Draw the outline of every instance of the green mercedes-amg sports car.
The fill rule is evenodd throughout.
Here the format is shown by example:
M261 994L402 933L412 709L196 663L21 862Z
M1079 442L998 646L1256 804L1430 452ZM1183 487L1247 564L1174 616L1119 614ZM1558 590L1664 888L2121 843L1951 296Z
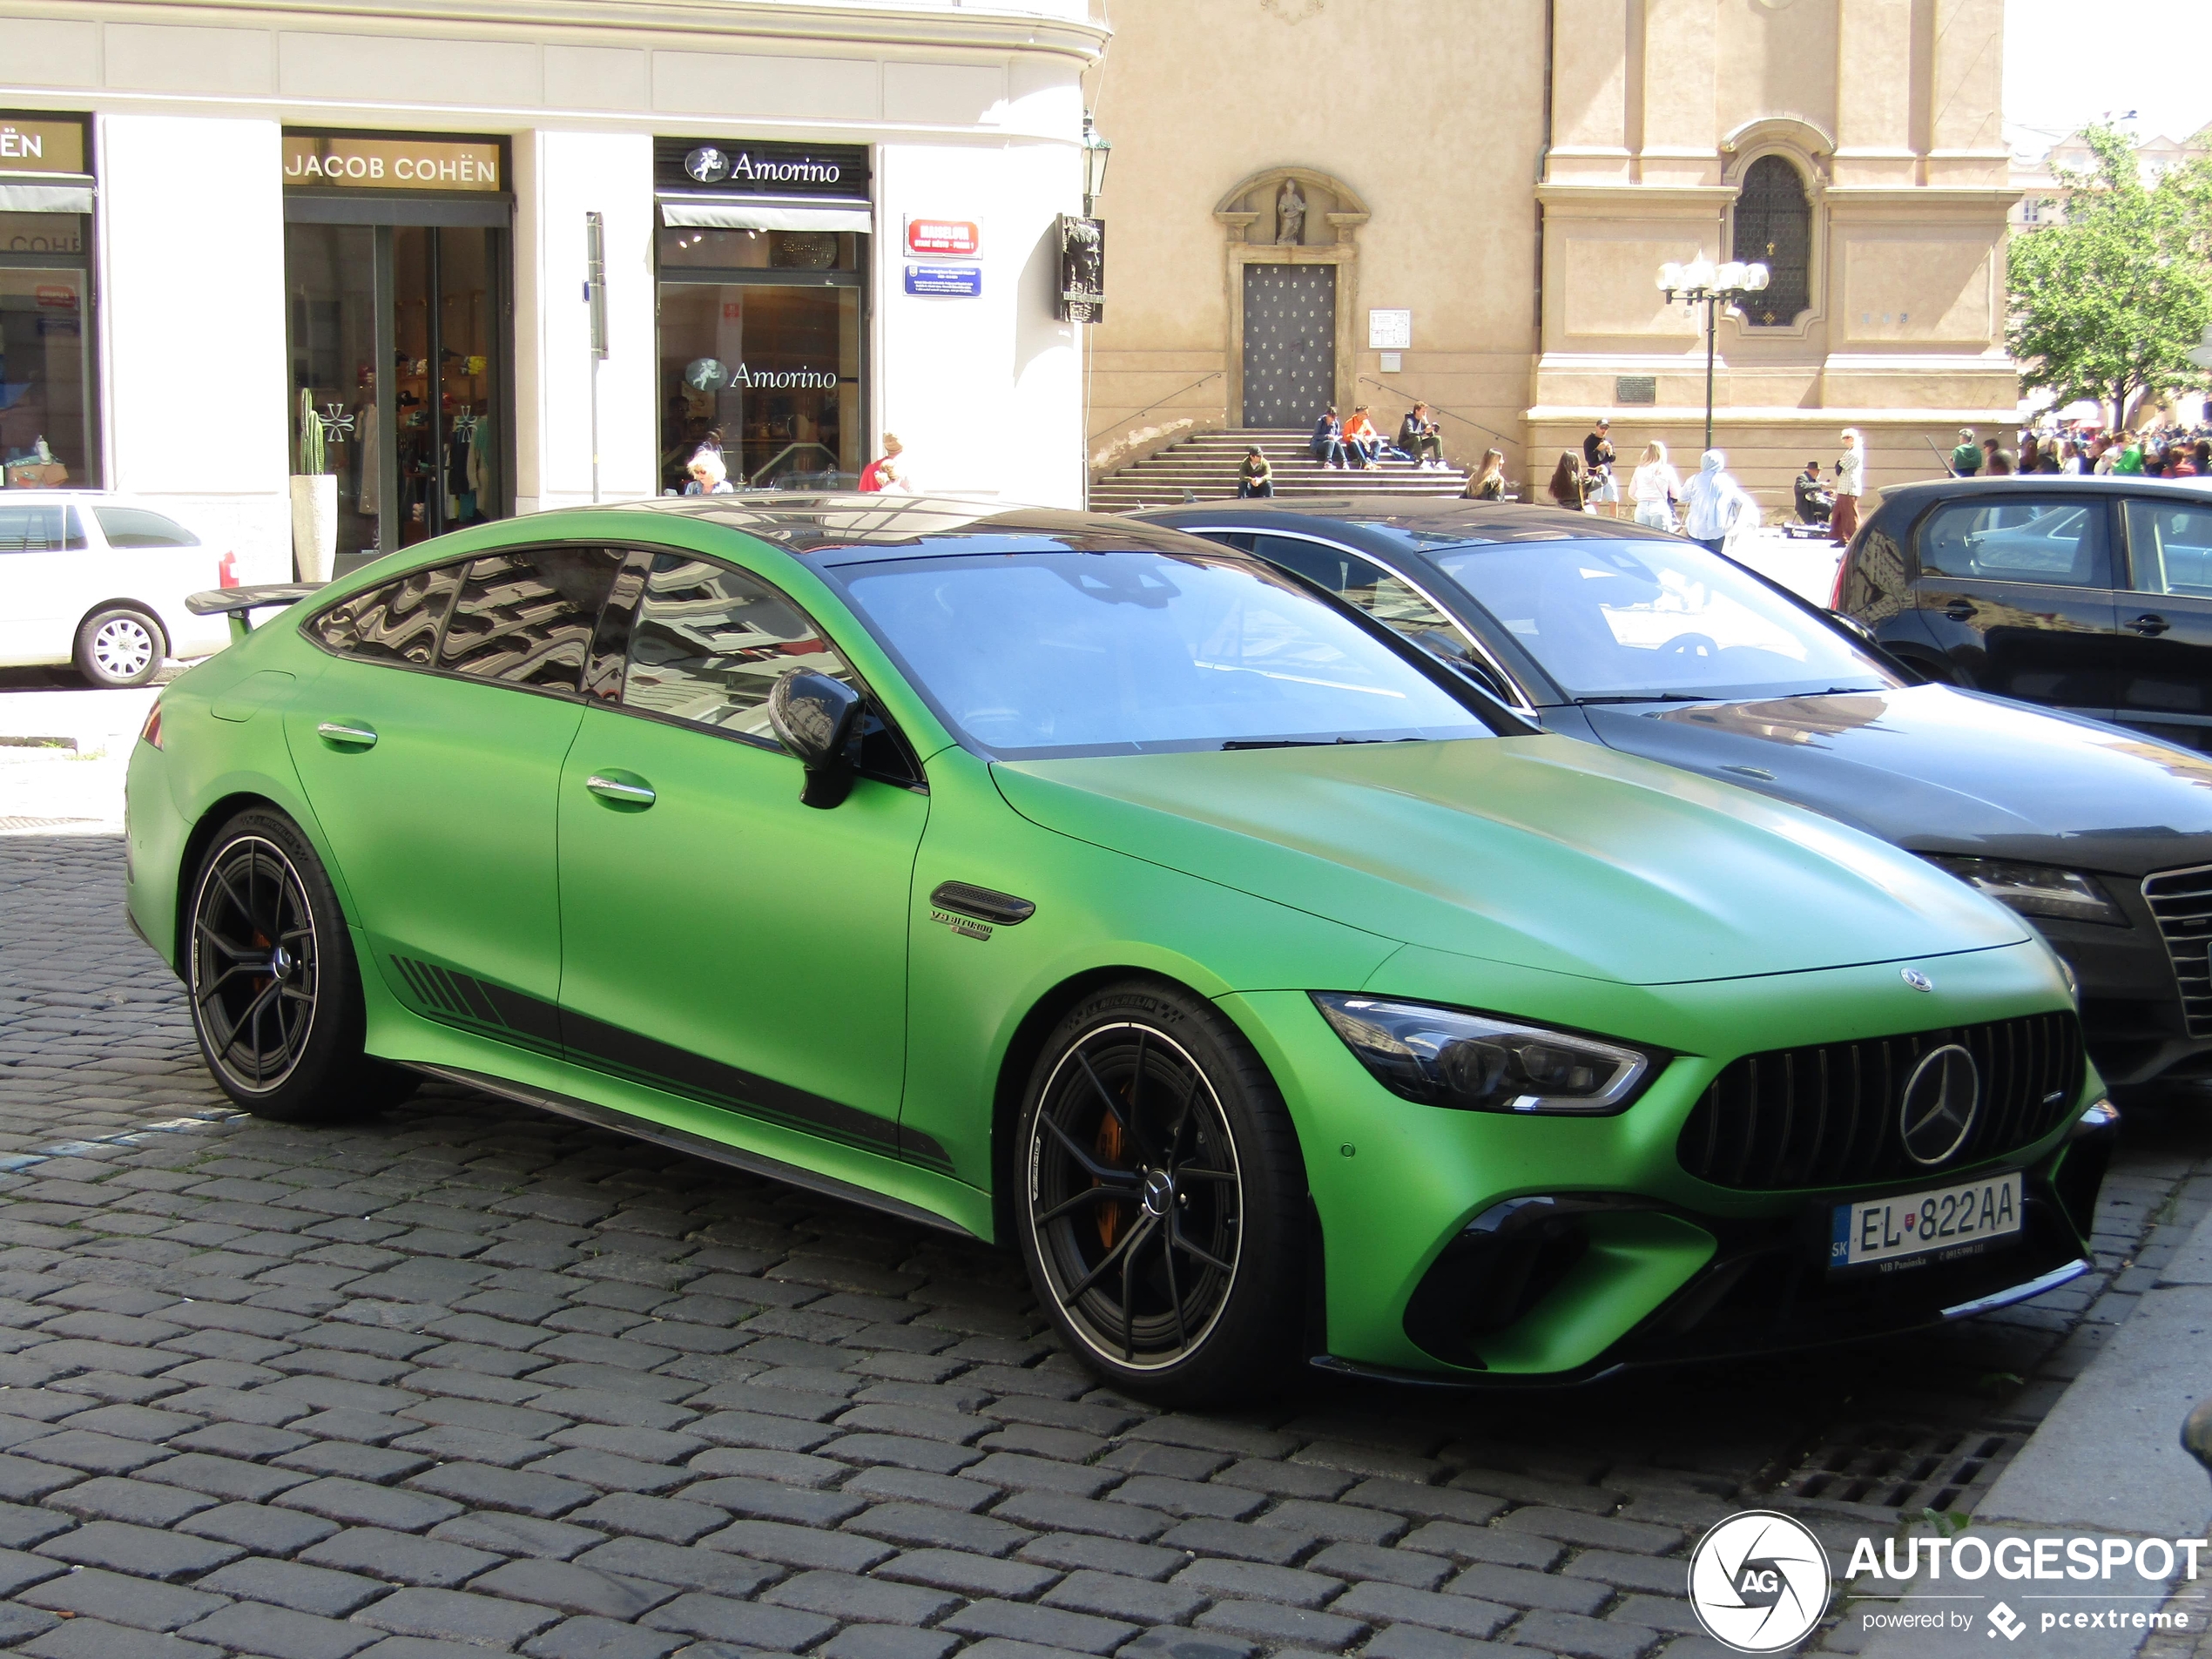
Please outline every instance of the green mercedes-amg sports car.
M238 643L166 688L129 768L129 915L185 981L206 1064L248 1110L301 1121L386 1104L428 1073L1019 1250L1062 1338L1114 1385L1163 1401L1213 1399L1285 1378L1292 1364L1524 1384L1898 1331L2020 1299L2078 1274L2113 1129L2060 964L2017 916L1911 855L1804 810L1537 729L1355 609L1242 553L1128 520L907 497L673 499L483 524L388 557L322 590L234 590L194 601L233 614Z

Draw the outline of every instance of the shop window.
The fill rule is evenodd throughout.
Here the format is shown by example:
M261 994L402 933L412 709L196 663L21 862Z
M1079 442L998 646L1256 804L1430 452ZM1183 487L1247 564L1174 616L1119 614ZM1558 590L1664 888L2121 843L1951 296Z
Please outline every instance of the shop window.
M848 272L859 269L856 237L853 233L734 229L693 226L668 226L660 230L658 245L661 266L743 270L829 271Z
M1772 154L1755 160L1745 172L1735 211L1733 259L1765 263L1770 273L1768 289L1747 298L1743 311L1752 327L1784 327L1793 324L1800 314L1810 308L1810 287L1811 206L1803 177L1788 158Z
M0 212L0 463L6 488L98 487L99 481L92 417L93 342L91 273L85 254L87 215Z
M660 294L660 361L664 407L661 480L664 491L683 491L692 456L703 448L718 450L732 487L852 488L864 462L865 422L860 398L861 290L856 286L699 280L691 273L674 278L664 266Z

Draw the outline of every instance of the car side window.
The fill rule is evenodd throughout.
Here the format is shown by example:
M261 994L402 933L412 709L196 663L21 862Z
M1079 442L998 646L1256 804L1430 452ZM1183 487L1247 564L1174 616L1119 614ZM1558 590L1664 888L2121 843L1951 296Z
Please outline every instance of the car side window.
M1919 564L1923 575L2094 588L2112 586L2111 565L2107 545L2107 506L2104 498L2021 500L2007 493L2001 500L1980 496L1939 505L1922 522L1918 536Z
M306 631L325 648L342 656L428 669L434 662L439 632L461 581L462 565L455 563L415 571L387 583L349 597L312 619Z
M200 546L199 538L181 524L162 514L141 508L97 504L91 509L110 547L118 549L137 549Z
M443 672L547 691L579 693L583 670L601 608L607 599L624 556L617 550L597 547L556 546L505 550L473 558L459 565L459 586L437 648L435 664Z
M17 552L53 552L84 550L87 542L75 508L64 502L32 502L19 503L0 502L0 555Z
M2137 499L2126 502L2131 590L2141 593L2212 598L2212 506Z
M1406 581L1346 549L1303 539L1260 534L1251 550L1271 563L1295 571L1333 592L1430 652L1441 657L1478 679L1493 694L1509 702L1519 700L1473 647L1455 622Z
M725 735L780 749L766 712L769 691L779 677L798 669L821 673L866 691L853 671L796 604L762 579L720 563L685 553L655 555L630 624L628 663L619 697L624 707L705 726ZM919 781L919 772L901 744L872 708L859 736L856 760L863 772L902 783Z

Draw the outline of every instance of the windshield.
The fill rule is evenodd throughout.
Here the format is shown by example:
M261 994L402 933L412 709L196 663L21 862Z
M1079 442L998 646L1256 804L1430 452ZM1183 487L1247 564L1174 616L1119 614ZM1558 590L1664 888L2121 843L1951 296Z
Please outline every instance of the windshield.
M1011 759L1050 755L1489 736L1492 732L1440 685L1344 613L1246 558L1132 551L927 558L843 566L849 598L949 725L978 746Z
M1764 698L1891 687L1901 683L1873 658L1730 562L1691 543L1655 540L1554 541L1481 544L1437 556L1437 563L1511 632L1571 701L1638 700L1667 697Z

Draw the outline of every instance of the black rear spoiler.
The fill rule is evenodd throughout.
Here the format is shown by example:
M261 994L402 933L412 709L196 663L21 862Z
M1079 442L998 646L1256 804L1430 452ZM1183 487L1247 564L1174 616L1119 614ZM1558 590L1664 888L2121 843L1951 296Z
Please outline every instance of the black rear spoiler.
M196 616L223 614L228 617L233 643L244 637L252 627L251 613L259 609L290 606L320 591L321 584L284 583L248 585L199 591L188 596L184 602L187 610Z

